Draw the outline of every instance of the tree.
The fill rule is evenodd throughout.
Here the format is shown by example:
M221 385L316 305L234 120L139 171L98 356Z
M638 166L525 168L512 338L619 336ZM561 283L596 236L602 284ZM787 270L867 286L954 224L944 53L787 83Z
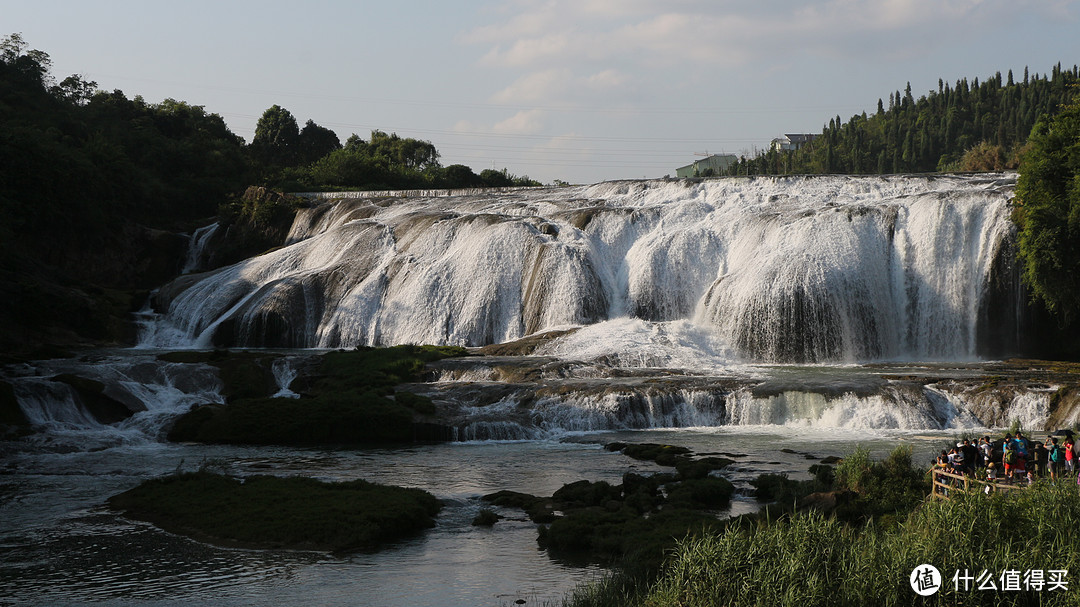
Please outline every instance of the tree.
M477 176L469 166L458 164L446 166L443 170L443 176L447 187L454 188L460 188L479 187L483 183L478 175Z
M1080 68L1064 69L1055 66L1052 77L1028 76L1021 83L1014 79L1008 84L999 72L983 81L959 79L953 87L940 80L938 88L915 99L909 85L890 94L887 108L883 101L873 115L857 114L845 122L838 116L828 121L822 132L823 139L818 146L804 146L778 164L770 161L765 151L736 169L746 172L838 172L842 173L958 170L964 156L984 143L1002 149L1005 168L1016 167L1016 152L1026 141L1037 118L1042 115L1056 113L1069 99L1068 88L1080 80ZM968 163L982 167L987 166L985 162Z
M431 142L410 138L402 138L395 133L387 134L379 130L373 130L369 141L367 151L371 158L385 167L397 170L422 170L438 167L439 152Z
M309 119L299 133L298 150L298 159L301 164L309 164L342 147L339 139L334 131L318 125Z
M486 169L481 172L479 176L484 186L489 187L508 187L514 184L506 169L499 171L492 169Z
M292 165L297 155L300 134L296 119L289 111L275 104L266 110L257 123L255 132L251 145L257 159L274 166L288 166Z
M1063 319L1069 321L1080 308L1080 92L1068 105L1052 119L1042 118L1036 123L1022 158L1016 190L1016 207L1013 218L1019 226L1018 251L1023 264L1023 277L1035 298L1040 299Z
M48 54L39 50L26 50L27 44L20 34L14 33L0 41L0 62L11 68L41 87L46 89L51 80L50 73L52 62Z
M96 91L97 83L94 81L85 81L81 75L71 75L66 78L57 85L51 88L52 94L56 97L64 99L76 105L85 105L93 96Z

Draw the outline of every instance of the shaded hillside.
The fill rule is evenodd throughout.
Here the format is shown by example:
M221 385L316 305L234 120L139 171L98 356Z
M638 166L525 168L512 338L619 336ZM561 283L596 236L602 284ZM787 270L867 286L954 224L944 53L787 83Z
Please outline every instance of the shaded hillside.
M142 304L135 290L149 288L178 273L187 239L174 234L215 213L218 205L245 183L246 166L242 139L230 132L221 117L196 106L170 99L153 105L138 97L129 100L122 91L95 92L96 84L73 75L56 84L49 72L51 61L45 52L28 49L20 36L13 35L0 42L0 209L0 325L4 350L24 350L39 342L124 341L130 331L122 320L127 311Z

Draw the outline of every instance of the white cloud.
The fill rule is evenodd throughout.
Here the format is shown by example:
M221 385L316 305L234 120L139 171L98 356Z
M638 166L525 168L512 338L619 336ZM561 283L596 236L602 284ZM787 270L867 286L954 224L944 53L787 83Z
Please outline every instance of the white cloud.
M633 81L631 77L617 69L607 69L587 75L577 76L568 68L553 68L530 73L520 77L505 88L492 95L491 102L500 104L534 106L545 106L548 110L553 105L571 107L575 104L594 104L606 94L626 89Z
M568 56L578 40L571 40L566 34L556 33L536 37L519 39L506 50L499 44L483 57L483 62L493 65L516 67L532 65L545 59L561 59Z
M492 101L498 103L529 103L546 102L562 93L572 79L572 74L570 70L565 68L554 68L533 73L523 76L492 96Z
M492 127L492 131L499 134L522 135L531 135L542 131L544 126L544 111L533 109L520 111L513 116L497 123Z
M482 26L473 29L458 36L458 41L468 44L498 42L510 39L539 36L549 31L558 23L554 21L556 13L552 11L544 11L542 12L526 12L515 15L505 22Z
M452 130L455 132L463 134L470 134L484 130L483 129L471 121L465 120L459 120L453 125Z
M585 84L592 89L597 90L607 90L619 88L627 84L630 80L629 76L615 69L607 69L591 75L585 78Z
M1039 3L1029 0L825 0L810 2L773 1L736 7L729 3L684 0L680 2L648 0L553 0L538 6L527 4L503 23L481 26L458 38L465 43L492 45L482 58L488 66L537 69L567 63L640 62L655 66L727 64L773 58L784 53L811 51L833 56L850 52L854 45L863 53L887 55L891 50L885 45L866 45L868 35L908 33L914 40L928 32L955 34L970 30L974 22L991 18L1003 23L1027 10L1062 11L1065 1Z

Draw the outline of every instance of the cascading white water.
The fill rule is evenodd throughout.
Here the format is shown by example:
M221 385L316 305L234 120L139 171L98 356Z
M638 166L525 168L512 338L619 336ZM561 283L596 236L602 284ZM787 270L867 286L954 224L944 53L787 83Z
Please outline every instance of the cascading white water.
M1008 205L1016 176L998 174L977 176L801 177L607 183L584 187L380 202L345 200L300 212L286 247L161 291L168 309L161 321L174 330L148 330L145 345L172 347L220 345L314 347L423 343L478 345L503 342L548 329L626 318L652 323L687 322L714 336L719 351L758 361L815 361L901 358L968 359L976 357L979 316L991 270L1011 234Z
M89 362L58 360L40 362L35 375L8 377L15 399L28 421L40 430L71 435L79 445L100 442L107 444L156 441L168 421L197 405L212 403L223 403L222 384L215 369L209 365L161 362L144 355L122 355ZM101 385L103 395L131 412L131 416L121 422L103 423L86 407L76 389L54 378L64 374L73 374Z
M295 360L288 357L282 357L277 359L272 363L271 370L279 390L272 396L275 398L300 398L299 394L291 390L290 386L298 375L298 370L295 365Z
M216 222L215 223L199 228L193 232L190 238L186 260L181 272L183 274L193 272L201 268L208 243L218 230L220 224Z
M968 411L963 401L953 402L931 387L921 388L887 386L874 394L860 395L850 392L830 397L820 393L792 390L775 395L755 396L751 390L737 390L728 400L728 425L781 425L807 427L869 430L892 429L899 430L980 428L987 426Z
M35 426L86 427L98 427L102 424L80 403L74 391L69 385L43 378L28 378L13 385L13 394L27 420Z

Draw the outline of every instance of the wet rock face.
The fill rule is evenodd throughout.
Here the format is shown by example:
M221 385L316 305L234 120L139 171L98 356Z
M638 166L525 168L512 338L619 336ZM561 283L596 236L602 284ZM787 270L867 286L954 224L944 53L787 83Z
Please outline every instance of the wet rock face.
M10 383L6 382L0 382L0 436L5 435L4 427L24 427L30 423L21 409L15 396L14 391Z
M54 381L66 384L75 392L82 406L96 419L103 424L110 424L120 422L130 417L135 413L146 408L140 405L133 409L105 393L105 385L100 382L69 374L55 376Z

